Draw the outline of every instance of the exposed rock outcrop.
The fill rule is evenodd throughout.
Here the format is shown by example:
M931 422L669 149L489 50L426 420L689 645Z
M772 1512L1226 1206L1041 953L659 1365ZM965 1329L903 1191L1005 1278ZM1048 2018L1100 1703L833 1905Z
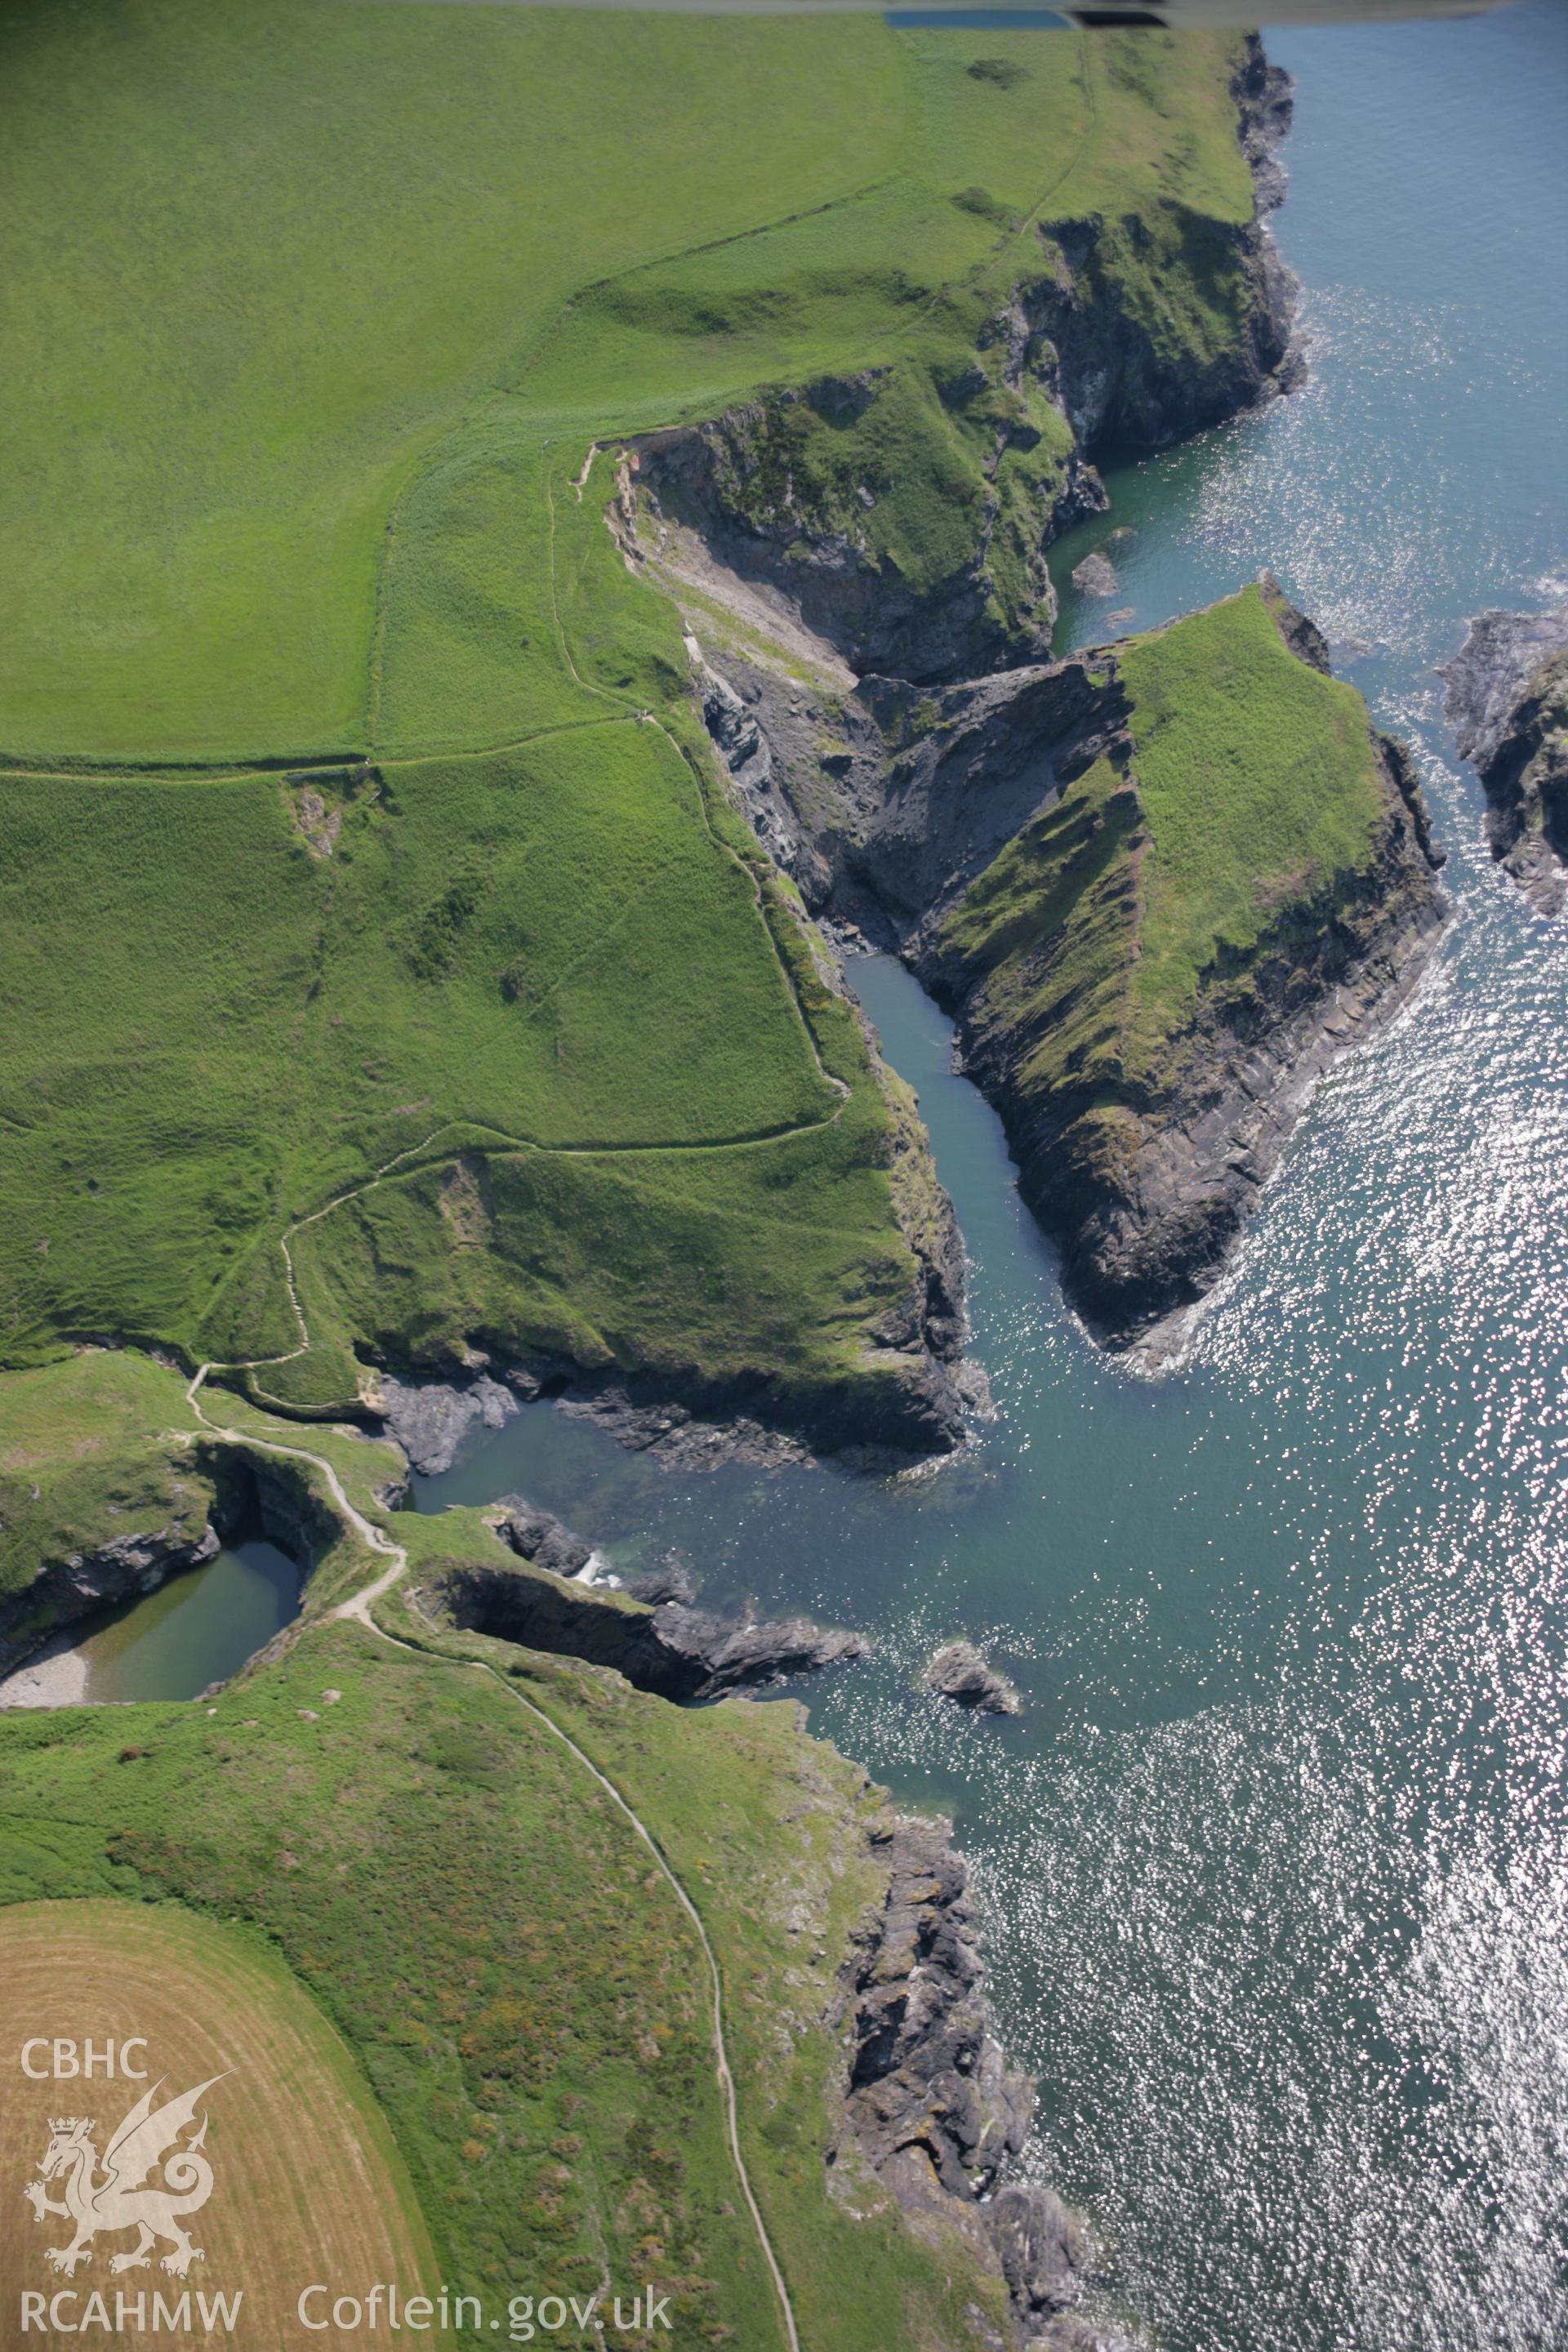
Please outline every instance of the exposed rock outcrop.
M606 1373L562 1362L451 1366L444 1377L382 1377L366 1418L405 1448L416 1473L432 1476L451 1469L471 1432L502 1428L524 1402L549 1397L567 1414L589 1421L625 1445L680 1474L741 1462L768 1466L807 1460L815 1453L892 1461L956 1449L967 1436L972 1413L989 1410L983 1374L958 1360L965 1335L963 1252L951 1202L933 1175L928 1140L889 1073L894 1115L890 1175L896 1212L915 1259L916 1275L906 1296L871 1329L866 1378L858 1381L801 1379L759 1372L731 1381L686 1370Z
M424 1475L441 1475L452 1467L464 1441L476 1426L498 1430L520 1410L516 1393L482 1371L461 1384L441 1380L403 1380L387 1373L381 1378L377 1410L387 1434L402 1446L415 1470Z
M901 946L923 920L951 902L1058 788L1121 737L1128 711L1114 675L1088 656L1035 664L921 690L900 679L869 675L841 698L815 692L733 651L725 656L728 674L773 753L770 781L744 800L747 811L812 908L882 946Z
M488 1515L498 1534L518 1556L561 1577L576 1577L593 1558L592 1547L552 1515L514 1494L501 1496Z
M1075 566L1071 574L1073 587L1080 596L1107 600L1117 593L1119 582L1113 564L1102 551L1095 551Z
M10 1673L38 1648L51 1633L156 1589L173 1574L205 1564L217 1554L222 1541L217 1528L207 1521L207 1502L204 1495L197 1510L171 1518L161 1525L127 1532L83 1551L75 1551L43 1564L37 1577L21 1591L0 1600L0 1678Z
M1003 2272L1020 2341L1067 2352L1080 2339L1117 2352L1125 2340L1104 2327L1075 2339L1085 2324L1074 2310L1086 2284L1086 2243L1081 2227L1050 2189L1032 2183L998 2184L1025 2145L1035 2106L1034 2085L1008 2067L991 2028L966 1863L949 1847L947 1825L883 1809L872 1817L868 1832L875 1857L889 1872L885 1904L865 1927L845 1971L849 2055L844 2114L859 2155L913 2221L956 2221L978 2253Z
M1356 873L1302 880L1281 893L1263 937L1243 954L1217 956L1183 1031L1136 1074L1100 1058L1074 1081L1040 1085L1043 1050L1081 992L1068 933L1048 924L1005 987L946 930L947 919L1005 845L1026 838L1091 771L1110 766L1123 779L1084 837L1087 873L1119 833L1124 853L1107 866L1104 916L1136 959L1140 876L1148 832L1134 765L1123 644L927 689L873 676L836 702L736 656L730 664L736 688L773 751L777 836L805 840L790 869L822 890L830 918L903 953L940 1001L958 1015L966 1069L1002 1112L1027 1202L1064 1252L1064 1281L1073 1302L1102 1339L1127 1347L1202 1297L1218 1276L1315 1080L1350 1045L1392 1015L1414 985L1445 920L1446 903L1433 878L1439 863L1410 756L1393 738L1374 738L1382 807L1376 846ZM1330 674L1324 639L1265 576L1261 590L1282 643L1309 669Z
M1490 610L1471 623L1465 644L1445 668L1446 713L1455 727L1459 755L1474 761L1488 796L1487 829L1491 850L1540 912L1557 918L1568 913L1568 604L1533 615Z
M945 1697L976 1713L1016 1715L1022 1711L1022 1697L1007 1676L990 1665L977 1648L961 1638L942 1644L933 1654L923 1672L921 1685L931 1696Z
M669 1601L689 1604L696 1600L697 1582L690 1570L678 1554L672 1551L652 1569L629 1580L624 1588L632 1598L652 1606Z
M1295 879L1247 948L1220 947L1202 974L1190 1010L1153 1051L1136 1058L1118 1046L1089 1054L1076 1077L1072 1053L1059 1057L1061 1030L1086 986L1085 924L1099 923L1132 961L1140 955L1143 866L1150 836L1130 739L1112 753L1119 788L1078 818L1083 839L1058 872L1084 877L1073 924L1045 931L998 979L941 925L941 907L912 939L913 960L932 991L958 1014L966 1069L1001 1110L1026 1202L1063 1252L1063 1286L1091 1329L1110 1346L1163 1346L1170 1318L1194 1306L1215 1283L1313 1085L1352 1044L1386 1022L1408 997L1447 918L1417 778L1403 746L1371 730L1381 805L1372 846L1357 866ZM1322 638L1264 576L1263 590L1282 638L1299 660L1327 673ZM1064 783L1077 779L1103 736L1081 732L1044 755ZM1120 669L1117 647L1091 655L1106 713Z
M508 1640L527 1647L616 1669L637 1688L679 1701L700 1700L866 1655L868 1645L858 1633L822 1628L804 1617L773 1622L728 1618L674 1601L651 1609L623 1592L570 1581L542 1570L499 1564L492 1568L465 1563L440 1570L434 1589L452 1620L466 1630Z

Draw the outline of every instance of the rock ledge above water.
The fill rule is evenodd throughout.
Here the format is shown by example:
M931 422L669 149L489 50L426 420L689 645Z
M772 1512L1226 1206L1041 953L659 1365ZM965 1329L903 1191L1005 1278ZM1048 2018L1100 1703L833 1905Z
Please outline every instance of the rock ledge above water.
M1008 1677L990 1665L975 1645L960 1638L943 1644L933 1654L921 1675L921 1686L931 1695L948 1698L977 1713L1016 1715L1022 1711L1022 1697Z

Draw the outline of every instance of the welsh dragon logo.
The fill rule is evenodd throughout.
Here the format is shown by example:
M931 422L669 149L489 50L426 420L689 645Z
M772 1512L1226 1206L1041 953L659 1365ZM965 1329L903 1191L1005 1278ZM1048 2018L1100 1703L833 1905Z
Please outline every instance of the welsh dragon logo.
M112 2274L148 2265L158 2241L167 2241L172 2250L161 2259L163 2271L184 2278L192 2262L205 2259L182 2225L182 2218L198 2210L209 2198L215 2182L211 2163L202 2151L208 2126L205 2113L194 2137L183 2147L175 2145L218 2076L153 2109L162 2082L142 2095L117 2127L104 2152L100 2179L95 2120L82 2116L50 2119L50 2140L37 2168L42 2179L23 2189L38 2222L52 2214L72 2221L76 2231L69 2244L46 2249L46 2261L68 2277L90 2256L93 2238L134 2229L140 2232L135 2247L110 2257ZM44 2184L64 2177L64 2202L49 2199ZM161 2170L162 2186L147 2185L153 2170Z

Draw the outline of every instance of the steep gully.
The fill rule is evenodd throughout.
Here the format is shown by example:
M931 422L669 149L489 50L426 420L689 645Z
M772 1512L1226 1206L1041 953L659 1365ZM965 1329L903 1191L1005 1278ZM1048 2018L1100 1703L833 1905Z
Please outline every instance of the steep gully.
M782 460L794 401L834 425L855 421L881 394L875 371L731 411L706 425L647 435L630 446L611 521L629 566L653 573L681 604L710 733L755 832L837 945L893 947L958 1023L966 1068L1002 1114L1026 1202L1060 1249L1068 1297L1098 1339L1158 1362L1217 1278L1317 1077L1353 1042L1390 1018L1413 989L1447 917L1415 773L1401 745L1373 734L1384 816L1368 872L1282 906L1242 975L1216 966L1190 1022L1153 1074L1126 1093L1114 1152L1106 1148L1097 1078L1037 1095L1027 1074L1043 1035L988 999L984 974L944 949L942 920L998 851L1102 756L1127 770L1129 714L1113 645L1057 663L1044 658L1056 604L1042 570L1033 617L1008 627L994 596L986 551L919 594L850 528L800 498ZM1289 388L1293 292L1262 217L1284 192L1275 150L1289 121L1288 86L1251 42L1235 88L1242 147L1255 173L1257 208L1230 257L1248 305L1245 329L1219 357L1163 353L1109 299L1099 222L1054 225L1057 260L1016 289L982 336L1015 394L1043 389L1075 436L1041 543L1105 499L1087 453L1104 441L1162 446ZM1300 659L1326 671L1323 641L1268 584L1282 636ZM1033 961L1048 977L1054 943L1045 940ZM740 628L712 625L716 605Z

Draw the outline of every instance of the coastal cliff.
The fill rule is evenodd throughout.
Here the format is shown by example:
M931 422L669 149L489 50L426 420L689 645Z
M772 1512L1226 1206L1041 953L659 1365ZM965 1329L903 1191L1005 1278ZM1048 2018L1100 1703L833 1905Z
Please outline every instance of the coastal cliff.
M1464 645L1444 669L1447 715L1455 728L1459 754L1475 763L1488 798L1487 829L1492 853L1540 913L1556 918L1568 913L1568 604L1533 616L1491 609L1472 622Z
M916 966L959 1017L967 1067L1003 1114L1026 1201L1062 1250L1066 1290L1091 1329L1113 1347L1129 1347L1211 1288L1318 1076L1405 1002L1446 919L1418 784L1404 747L1373 730L1359 695L1331 678L1321 639L1267 581L1236 599L1091 658L1126 710L1124 732L1105 750L1078 741L1058 793L955 903L938 908L915 937Z
M120 1457L101 1480L76 1479L68 1518L51 1495L53 1527L30 1535L23 1581L0 1593L0 1679L13 1673L55 1634L154 1591L171 1578L209 1563L226 1543L258 1534L285 1551L307 1579L337 1533L337 1522L300 1467L266 1452L170 1437Z
M1162 447L1258 404L1289 381L1295 289L1266 225L1285 184L1274 152L1289 122L1289 85L1249 36L1232 84L1238 139L1255 181L1252 218L1238 223L1168 204L1116 216L1041 219L1033 234L1034 263L1005 284L944 291L934 302L919 358L770 390L705 422L646 435L631 443L624 517L632 560L737 581L794 617L859 676L881 672L921 684L992 670L1047 653L1056 607L1045 551L1064 529L1107 504L1090 454L1099 446ZM637 532L637 497L653 520L652 541Z
M821 1628L804 1616L774 1622L727 1618L674 1598L651 1605L625 1591L579 1580L590 1550L549 1516L522 1507L501 1509L495 1528L518 1559L464 1560L444 1566L431 1580L431 1597L455 1626L540 1652L613 1668L637 1689L673 1701L706 1701L728 1691L858 1659L868 1654L865 1639L850 1631Z
M1331 677L1322 638L1267 577L1237 597L1149 635L938 687L868 676L844 696L810 695L731 648L722 680L709 664L704 709L742 795L828 929L897 949L958 1022L966 1069L1002 1113L1026 1200L1062 1250L1064 1286L1094 1334L1112 1347L1161 1344L1152 1334L1211 1288L1315 1081L1351 1045L1393 1015L1416 981L1447 914L1419 781L1403 746L1373 730L1360 695Z
M849 2143L915 2229L958 2227L978 2266L1001 2271L1016 2341L1037 2352L1121 2352L1126 2340L1115 2327L1088 2326L1077 2310L1091 2272L1088 2240L1079 2219L1046 2186L1008 2177L1025 2144L1036 2107L1035 2085L1009 2066L992 2029L982 1946L970 1892L970 1865L950 1846L947 1823L897 1812L884 1801L862 1830L868 1855L885 1877L885 1895L859 1924L841 1971L838 2003L847 2040L842 2130L829 2151L829 2166L839 2164Z
M1446 917L1420 786L1404 747L1373 730L1362 698L1331 676L1324 641L1270 580L1167 629L1054 662L1043 657L1055 612L1043 552L1065 523L1104 502L1090 455L1102 440L1156 446L1266 397L1289 381L1291 289L1265 226L1284 183L1274 152L1289 119L1289 85L1247 43L1231 92L1256 194L1250 222L1182 226L1183 257L1164 249L1170 219L1041 223L1042 266L981 316L949 320L966 362L825 379L629 445L608 520L630 567L656 577L681 604L693 681L710 736L756 836L838 947L893 947L959 1021L965 1066L1003 1115L1026 1201L1061 1248L1066 1291L1097 1338L1154 1349L1213 1285L1318 1076L1405 1000ZM1133 257L1142 253L1168 299L1155 333Z
M704 1878L713 1900L743 1900L750 1918L782 1934L783 1954L744 1997L761 2021L793 2009L794 2023L764 2066L752 2093L766 2109L783 2104L803 2045L824 2036L826 2065L806 2062L820 2113L801 2146L832 2203L858 2219L892 2221L975 2285L984 2281L1000 2326L972 2299L960 2340L995 2352L1123 2352L1126 2336L1099 2312L1092 2326L1079 2309L1087 2292L1105 2289L1087 2231L1052 2190L1018 2174L1036 2112L1036 2085L1009 2064L993 2025L970 1864L951 1844L951 1823L904 1811L829 1744L809 1737L798 1705L672 1710L665 1702L713 1699L749 1685L856 1658L866 1644L799 1618L773 1624L728 1620L693 1606L690 1574L666 1565L628 1592L583 1581L590 1548L548 1513L509 1496L483 1517L458 1509L429 1524L430 1551L403 1623L423 1643L491 1661L559 1693L571 1672L601 1727L626 1717L637 1725L639 1758L681 1726L684 1744L732 1739L742 1725L768 1727L771 1799L746 1802L744 1845L725 1885Z

